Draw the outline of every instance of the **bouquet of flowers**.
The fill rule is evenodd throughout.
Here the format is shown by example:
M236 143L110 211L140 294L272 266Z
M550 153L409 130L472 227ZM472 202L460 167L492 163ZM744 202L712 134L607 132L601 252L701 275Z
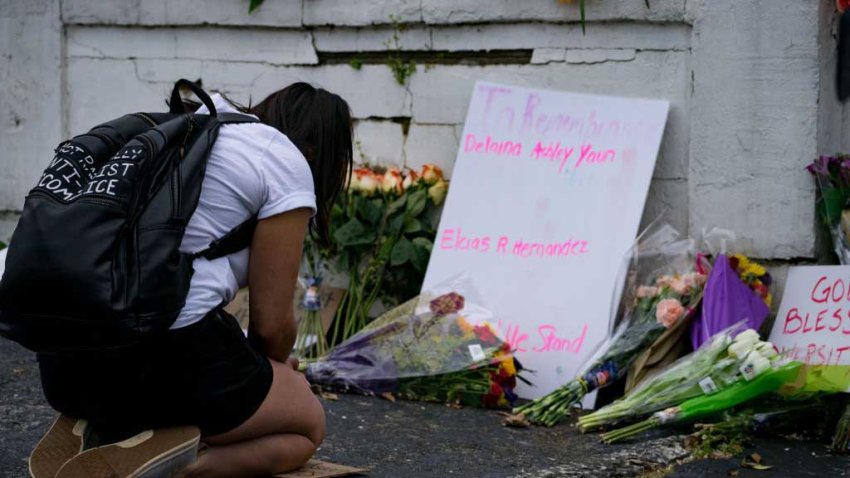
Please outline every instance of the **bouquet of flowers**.
M301 281L304 291L300 307L304 313L298 323L296 340L293 350L300 360L313 360L324 355L329 350L320 313L322 308L319 290L322 280L318 270L317 257L314 244L308 241L305 243L304 260L304 268L306 275Z
M468 303L465 297L455 292L448 292L429 300L425 297L412 313L365 328L346 341L333 348L326 356L303 367L307 378L311 383L339 390L370 394L391 394L403 398L488 407L510 407L517 398L514 391L520 368L507 343L501 339L480 308Z
M658 275L658 270L654 271L644 284L626 294L631 304L625 313L626 319L622 321L604 353L589 366L583 374L547 395L515 409L513 413L522 414L532 423L553 426L567 414L572 406L581 401L588 393L623 377L631 364L639 355L668 329L691 314L699 304L706 279L701 263L693 258L691 241L674 241L678 236L663 228L638 247L651 256L659 256L669 261L664 268L674 272ZM670 257L670 251L677 251L674 257Z
M767 368L751 380L740 380L710 395L700 395L685 401L680 404L655 413L648 419L630 426L602 434L602 441L609 444L630 438L641 433L660 426L691 421L715 414L732 408L753 399L778 390L784 384L795 379L799 373L802 363L798 362L790 362L776 368Z
M667 369L645 381L637 388L619 400L579 419L579 426L583 432L612 425L627 420L633 420L704 395L710 396L739 382L752 380L772 368L772 363L779 358L772 343L759 341L757 332L750 329L737 333L743 326L742 322L716 335L699 349L676 362Z
M834 250L841 264L850 264L850 211L847 207L848 197L850 197L850 156L842 154L834 156L821 156L806 168L814 177L818 190L818 194L816 206L818 215L823 223L828 229L832 239Z
M619 441L641 432L667 423L678 422L702 417L711 413L726 410L758 396L774 391L797 376L801 364L795 362L788 365L778 366L779 357L772 343L759 340L758 333L750 328L738 333L741 323L716 335L700 349L676 362L668 369L644 382L640 387L621 399L579 419L579 426L584 431L646 416L655 412L650 418L640 423L604 434L602 439L608 442Z
M761 298L768 307L772 305L772 295L769 289L773 282L772 276L767 271L761 264L740 254L732 254L728 259L730 266L738 275L742 282L748 286L757 295Z
M771 295L768 287L773 281L764 267L742 255L737 254L728 257L721 253L716 259L706 285L701 314L691 325L691 339L694 350L713 335L736 323L742 317L747 317L747 326L757 331L769 313Z
M436 210L442 203L447 193L448 184L438 166L427 164L420 172L378 168L359 167L353 170L349 184L348 193L340 196L331 214L331 233L335 243L334 248L321 250L322 255L349 278L349 284L341 301L332 325L331 344L334 345L349 338L367 324L370 311L378 298L389 304L396 304L415 296L421 286L433 244Z

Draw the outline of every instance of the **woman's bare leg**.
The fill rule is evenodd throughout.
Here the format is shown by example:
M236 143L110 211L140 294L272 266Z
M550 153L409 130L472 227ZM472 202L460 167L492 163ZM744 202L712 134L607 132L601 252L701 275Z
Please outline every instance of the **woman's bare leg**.
M297 469L307 462L324 439L325 429L325 416L319 400L314 396L305 378L289 366L272 360L273 382L268 395L254 415L235 429L222 434L201 438L210 447L199 458L197 462L184 471L186 477L212 477L268 475Z

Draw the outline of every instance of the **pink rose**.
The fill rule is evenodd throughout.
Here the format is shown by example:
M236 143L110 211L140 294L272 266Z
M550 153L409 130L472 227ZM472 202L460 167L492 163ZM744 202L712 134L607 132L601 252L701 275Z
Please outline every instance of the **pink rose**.
M684 315L685 310L681 303L676 299L664 299L657 304L656 311L656 317L659 323L661 323L664 327L669 328L673 326Z
M658 287L648 286L640 286L637 290L636 294L638 298L647 298L654 297L658 295L660 291Z
M690 287L701 288L707 282L707 277L703 274L695 272L687 274L683 277L684 282Z
M688 293L690 289L690 287L686 281L678 278L671 280L669 286L672 290L681 295L684 295Z
M672 276L666 275L661 277L656 280L656 284L658 287L662 287L669 286L670 284L674 279Z

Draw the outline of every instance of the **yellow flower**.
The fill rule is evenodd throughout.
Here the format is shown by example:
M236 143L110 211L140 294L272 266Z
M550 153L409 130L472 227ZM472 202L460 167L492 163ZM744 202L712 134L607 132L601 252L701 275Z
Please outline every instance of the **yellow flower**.
M440 178L438 181L428 188L427 193L435 205L438 206L443 202L447 194L448 185L446 181Z
M504 370L511 376L515 376L517 372L515 367L513 357L502 361L499 367Z
M458 327L464 332L464 334L473 332L473 328L471 324L465 320L462 316L458 315L457 319L456 319Z
M767 306L770 307L772 304L772 294L768 293L764 298L764 300Z
M756 277L760 277L766 274L766 269L762 266L754 262L750 262L744 271L744 274L750 274Z
M740 254L734 254L732 257L736 258L738 261L738 269L741 270L745 270L749 267L750 263L749 259L745 256Z

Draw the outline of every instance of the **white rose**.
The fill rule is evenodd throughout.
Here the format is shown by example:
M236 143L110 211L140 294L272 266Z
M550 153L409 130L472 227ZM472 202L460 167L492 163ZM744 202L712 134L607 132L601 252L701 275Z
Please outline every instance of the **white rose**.
M363 195L367 197L373 195L377 191L380 186L380 182L378 177L371 171L367 169L361 175L359 181L359 191L363 193Z
M752 351L744 361L741 367L741 372L747 380L751 380L771 368L770 361L756 351Z
M751 329L747 329L736 336L734 340L736 342L744 342L752 344L755 344L760 341L760 336L755 330Z
M774 345L770 342L760 342L756 345L756 349L764 358L771 359L777 356L778 354Z
M727 352L730 357L739 359L748 356L754 349L754 344L750 342L742 341L735 341L728 347Z

